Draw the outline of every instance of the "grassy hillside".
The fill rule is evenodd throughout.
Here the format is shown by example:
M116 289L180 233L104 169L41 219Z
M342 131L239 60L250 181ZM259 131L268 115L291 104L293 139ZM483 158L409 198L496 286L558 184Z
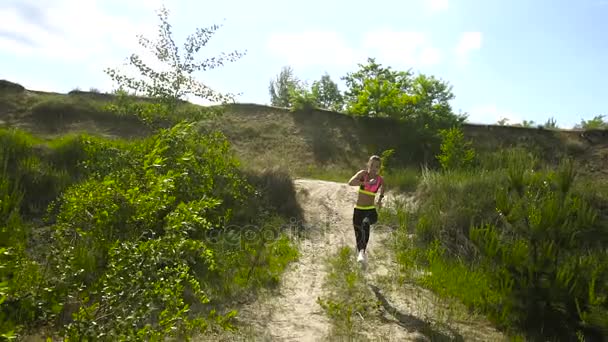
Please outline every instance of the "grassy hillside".
M231 326L236 302L253 298L260 289L276 286L286 265L298 257L298 251L283 229L294 218L300 222L301 213L289 175L276 170L253 172L243 169L222 135L201 135L193 125L178 125L150 134L131 119L119 120L96 110L94 101L71 101L58 95L19 91L16 97L5 89L1 117L7 126L26 128L30 131L0 128L0 340L31 336L90 340L110 336L114 339L160 339L170 335L180 340L197 332ZM87 130L104 136L59 132L65 122L67 131ZM139 139L122 139L117 135L146 137ZM79 124L75 119L79 116L88 118Z
M420 141L412 132L412 127L389 119L355 117L328 111L291 112L285 109L253 104L235 104L226 107L222 118L203 121L203 127L222 130L235 148L239 158L249 166L256 168L274 165L284 167L297 176L345 177L355 170L362 167L368 155L390 149L396 150L392 160L393 166L418 168L421 164L436 165L435 154L428 141ZM19 127L42 136L52 137L62 133L85 131L96 135L125 138L147 136L151 131L133 116L120 116L102 109L112 99L111 95L79 91L68 94L47 93L25 90L17 86L8 87L6 82L4 87L0 86L0 122L8 126ZM466 137L471 139L475 148L482 152L514 146L520 146L538 153L548 162L554 163L563 155L574 156L587 173L608 174L608 131L553 130L506 126L465 124L463 128Z
M270 248L259 235L280 233L284 221L301 215L290 177L313 177L344 181L356 170L363 167L368 155L394 151L386 161L388 183L415 192L419 205L414 209L384 210L381 222L395 228L394 250L405 278L433 290L447 300L458 300L473 311L485 313L499 328L537 340L580 335L601 338L608 336L608 300L603 294L608 290L608 131L559 130L487 125L463 125L464 139L472 142L475 158L448 171L438 167L440 136L422 135L419 127L388 119L357 117L326 111L295 111L252 104L227 105L222 116L201 118L195 125L172 125L195 105L184 103L172 117L155 122L168 129L154 132L128 110L123 114L107 110L115 98L106 94L76 91L69 94L37 92L3 80L0 84L0 126L22 128L18 131L0 130L0 204L0 257L0 304L0 333L18 327L26 330L48 328L47 334L61 333L75 337L98 337L111 331L150 337L163 335L175 328L173 320L184 320L177 333L187 335L209 325L228 325L232 314L223 304L277 283L286 264L298 256L286 236ZM453 149L444 153L459 162L466 144L453 134ZM254 241L232 241L243 233L237 227L256 225ZM122 298L130 285L146 295ZM209 321L182 311L190 304L197 314L209 314ZM106 319L137 310L127 321ZM220 136L200 132L223 131L226 141ZM564 163L564 156L571 156L574 164ZM225 308L217 317L212 308ZM184 278L193 288L184 289Z

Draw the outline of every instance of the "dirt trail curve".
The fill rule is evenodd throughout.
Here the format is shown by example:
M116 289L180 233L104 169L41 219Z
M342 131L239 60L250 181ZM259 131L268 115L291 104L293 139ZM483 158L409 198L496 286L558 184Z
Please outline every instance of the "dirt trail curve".
M317 297L323 297L323 285L326 274L325 257L331 255L344 246L349 246L354 249L355 243L352 221L352 211L357 194L355 188L343 183L304 179L296 179L295 183L299 203L304 212L308 235L300 241L300 259L289 266L283 277L278 293L259 300L240 309L238 318L253 328L251 340L280 341L327 341L331 327L331 323L317 302ZM501 341L501 337L486 326L477 325L472 327L470 323L457 324L470 332L464 337L454 330L450 333L435 332L427 322L429 318L429 308L432 306L429 293L420 289L389 286L390 282L379 280L389 277L396 268L385 246L390 235L388 228L379 228L372 231L368 248L369 266L366 272L367 284L387 311L387 316L367 327L365 333L369 340L396 341L474 340L481 341ZM426 304L420 305L423 300Z

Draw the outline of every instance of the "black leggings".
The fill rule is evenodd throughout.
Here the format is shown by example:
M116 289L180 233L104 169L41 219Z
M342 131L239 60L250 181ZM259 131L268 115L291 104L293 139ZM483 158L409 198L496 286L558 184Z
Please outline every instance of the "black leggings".
M369 209L363 209L355 208L353 215L353 222L355 233L357 247L357 251L364 249L366 249L369 240L370 232L370 226L376 223L378 219L378 215L375 208ZM363 221L366 217L368 220Z

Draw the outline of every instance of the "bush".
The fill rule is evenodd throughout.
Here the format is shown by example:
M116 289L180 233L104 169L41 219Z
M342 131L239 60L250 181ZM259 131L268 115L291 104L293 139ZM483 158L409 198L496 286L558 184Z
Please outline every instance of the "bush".
M67 327L68 336L97 337L119 331L119 337L160 337L170 333L189 333L206 327L202 322L185 316L189 305L184 299L185 291L190 292L193 302L205 304L208 300L199 280L205 274L216 270L215 258L207 243L207 233L230 219L230 208L240 202L252 190L238 174L236 161L231 156L226 143L217 134L205 137L195 135L192 125L181 124L161 132L146 142L130 156L136 161L133 166L112 172L101 179L93 178L70 188L61 198L55 228L54 265L68 296L74 298L79 309L75 321Z
M483 269L492 275L493 284L501 290L501 304L494 314L499 322L524 328L531 331L544 331L548 329L558 336L566 336L582 328L608 332L608 325L599 318L608 314L608 302L605 295L608 291L608 255L603 244L597 242L607 240L606 222L597 221L598 214L592 203L586 202L572 190L576 175L572 163L566 162L555 172L531 173L523 168L512 167L509 171L509 184L497 192L496 201L499 221L478 226L470 230L471 240L479 250Z
M288 213L298 213L291 196L295 194L291 180L277 171L258 176L243 174L224 137L219 133L199 134L193 124L182 123L141 141L126 142L107 140L84 135L64 137L45 144L17 131L0 134L5 143L0 150L4 166L0 186L0 248L3 252L0 256L0 334L20 336L42 326L48 327L48 334L73 339L85 338L154 339L171 336L185 338L212 325L229 328L235 312L222 304L223 300L266 286L276 285L285 266L298 255L284 229ZM42 195L50 201L44 223L38 213L29 219L23 216L41 187L30 174L53 179L52 169L62 173L66 181L53 188L42 188ZM259 190L281 191L282 203L277 203ZM15 169L7 167L9 160L22 165Z
M555 170L540 166L536 157L520 150L507 150L480 158L480 168L447 172L427 172L423 174L418 190L419 207L409 218L416 232L416 239L412 243L404 232L399 235L399 259L406 271L417 265L425 266L430 272L420 278L421 283L442 295L459 298L472 309L484 312L501 327L507 330L523 331L533 339L560 338L575 340L578 334L601 339L608 337L608 297L608 254L605 249L608 242L608 215L602 212L608 207L608 188L597 181L578 177L573 163L566 160ZM406 229L408 224L400 223L401 230Z
M471 147L471 142L464 140L464 135L461 129L457 128L451 128L449 129L441 129L439 132L442 138L442 142L440 146L441 153L437 157L441 165L444 170L451 170L459 168L465 168L470 166L474 160L475 156L475 152Z
M300 87L294 87L289 90L289 97L291 104L290 111L311 111L319 107L318 99L314 93L304 86Z

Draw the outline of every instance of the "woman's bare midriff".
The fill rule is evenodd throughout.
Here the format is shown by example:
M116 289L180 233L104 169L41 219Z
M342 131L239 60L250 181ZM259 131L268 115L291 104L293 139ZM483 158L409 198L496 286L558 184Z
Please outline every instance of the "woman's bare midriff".
M357 206L370 206L374 205L375 197L376 196L367 195L369 194L358 193Z

